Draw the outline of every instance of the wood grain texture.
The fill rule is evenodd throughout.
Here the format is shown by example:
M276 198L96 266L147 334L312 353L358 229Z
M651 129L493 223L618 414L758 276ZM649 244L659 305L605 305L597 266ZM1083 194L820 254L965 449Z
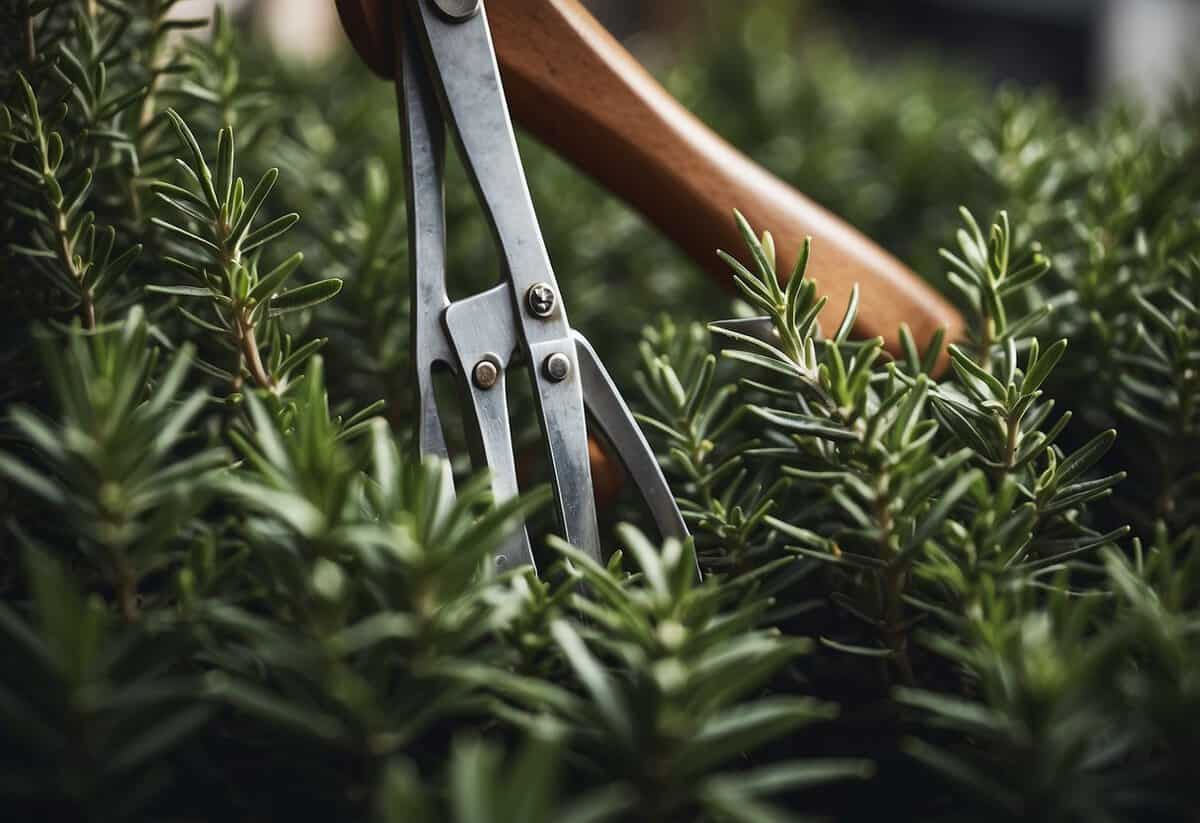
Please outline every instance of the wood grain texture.
M806 235L814 238L809 273L830 301L824 313L827 327L840 317L855 282L861 287L856 336L883 336L890 352L899 353L899 323L907 323L922 347L943 326L952 341L962 335L963 321L957 310L905 266L857 230L777 178L728 143L685 109L575 0L489 0L485 4L513 117L533 134L631 204L713 275L729 283L730 271L715 255L719 247L748 262L731 210L737 207L757 230L769 229L774 236L781 270L789 272ZM384 51L387 5L384 0L339 0L339 9L356 46L374 70L389 74L391 56Z
M390 81L394 79L394 39L392 31L391 3L386 0L334 0L340 21L355 51L371 70L382 78Z

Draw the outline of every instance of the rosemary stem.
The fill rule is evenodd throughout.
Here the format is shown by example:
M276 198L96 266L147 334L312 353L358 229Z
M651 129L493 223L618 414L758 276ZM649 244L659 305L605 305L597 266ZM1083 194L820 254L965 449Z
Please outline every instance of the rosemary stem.
M22 3L24 17L22 34L26 55L27 62L31 66L37 62L38 56L34 24L34 16L29 10L28 0Z

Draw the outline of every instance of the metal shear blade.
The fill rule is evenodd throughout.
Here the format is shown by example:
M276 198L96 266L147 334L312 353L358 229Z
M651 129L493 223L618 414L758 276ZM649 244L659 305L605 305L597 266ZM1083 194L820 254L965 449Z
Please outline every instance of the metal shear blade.
M423 454L448 455L433 385L433 369L441 364L454 372L467 400L465 416L475 462L491 468L493 496L500 502L518 494L505 380L517 359L525 360L549 459L559 518L566 540L599 559L599 539L589 459L585 407L624 463L664 536L686 536L684 523L652 451L592 347L570 326L539 228L517 149L482 4L464 3L460 14L447 13L444 0L410 0L402 5L397 68L408 179L408 203L414 320L413 345L419 406L419 446ZM463 162L475 185L500 248L503 276L498 286L453 303L447 298L443 177L446 124L456 136ZM534 564L527 530L520 528L497 557L498 565Z

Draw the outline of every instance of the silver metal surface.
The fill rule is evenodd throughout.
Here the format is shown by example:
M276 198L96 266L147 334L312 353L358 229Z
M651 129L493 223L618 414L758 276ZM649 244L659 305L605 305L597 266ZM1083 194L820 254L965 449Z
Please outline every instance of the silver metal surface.
M410 280L413 313L412 340L418 407L418 447L421 453L448 457L448 452L434 392L433 371L438 366L453 368L458 362L441 325L441 315L449 304L445 282L445 224L443 190L443 177L445 153L445 130L433 87L425 70L418 37L413 26L405 26L402 36L398 37L399 55L396 83L401 105L401 130L406 163Z
M565 538L572 544L600 559L598 526L595 509L586 424L583 410L581 386L576 363L570 363L568 376L557 384L544 377L536 365L555 352L568 352L565 356L570 360L575 360L575 350L570 337L528 344L530 361L538 378L535 399L540 405L543 436L546 440L554 490Z
M490 389L481 389L463 380L464 391L471 407L471 414L466 417L467 436L475 466L490 469L493 497L498 504L519 494L508 407L506 379L512 356L517 346L512 319L511 287L505 282L484 292L455 302L444 313L445 327L461 362L476 363L490 356L495 358L499 367L496 381ZM508 567L524 564L535 565L527 530L523 526L508 541L501 551Z
M460 24L449 23L418 0L408 0L417 8L423 43L443 107L443 115L458 141L463 162L479 194L485 213L493 229L507 278L513 283L515 295L522 295L539 282L558 290L523 171L489 33L486 10ZM550 318L529 324L519 317L522 337L533 343L569 336L567 317L561 306Z
M436 9L450 21L457 22L465 21L479 12L481 0L431 0Z
M484 10L478 0L407 0L396 9L403 23L397 85L403 105L402 127L408 175L410 250L414 312L413 346L419 404L419 442L422 453L446 454L447 449L432 383L433 369L446 368L456 374L465 401L464 425L475 465L490 468L493 497L500 503L519 494L508 407L507 382L515 355L521 354L533 391L564 538L599 560L600 548L589 456L585 401L592 418L630 473L664 536L684 536L687 532L658 463L611 379L587 342L571 330L535 215L515 142ZM447 122L457 139L464 166L474 183L495 236L503 267L500 283L482 293L450 303L445 286L444 137ZM494 561L502 569L535 562L524 526L512 535Z
M526 294L526 301L529 311L535 316L541 318L549 317L553 312L556 302L555 289L546 283L539 282L530 287Z
M590 418L613 449L637 487L663 537L687 538L688 532L680 511L660 466L647 440L594 349L581 333L573 332L584 395Z

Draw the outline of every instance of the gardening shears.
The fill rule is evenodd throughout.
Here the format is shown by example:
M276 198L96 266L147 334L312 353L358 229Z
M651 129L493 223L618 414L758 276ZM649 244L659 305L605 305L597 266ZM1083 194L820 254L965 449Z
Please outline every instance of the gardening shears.
M883 337L890 352L900 352L898 325L907 323L920 346L944 328L953 341L963 328L960 314L901 263L857 231L731 147L675 101L576 0L489 0L486 11L482 0L336 0L341 20L357 52L375 72L397 82L407 164L417 392L420 404L419 439L422 452L444 455L447 451L431 374L435 366L454 370L468 397L468 428L476 460L491 468L494 496L501 501L518 493L505 383L515 367L530 375L563 533L570 542L598 557L598 533L588 454L587 417L614 448L665 536L687 534L680 513L648 444L590 344L571 327L538 225L514 139L510 110L525 127L630 202L713 274L730 278L714 250L742 248L731 209L739 206L753 225L772 227L782 271L788 270L808 235L815 239L809 270L832 305L845 304L856 281L863 287L855 333ZM503 271L502 281L483 293L451 302L447 295L442 178L447 127L454 136L497 239ZM503 564L533 563L528 534L522 529L497 560ZM745 330L758 336L768 332L761 319Z
M591 420L621 460L664 535L684 537L687 529L654 454L591 344L569 324L566 307L541 234L517 148L486 15L480 0L415 0L394 5L397 81L407 173L419 446L421 453L448 456L433 376L439 366L455 373L466 401L464 418L476 461L490 468L493 494L498 503L519 494L510 423L507 386L509 375L524 371L530 379L564 538L599 559L599 537L590 463L587 418ZM447 130L453 134L497 240L503 272L500 283L472 297L451 301L447 294L443 176ZM497 565L505 567L535 563L527 531L522 526L496 556Z

